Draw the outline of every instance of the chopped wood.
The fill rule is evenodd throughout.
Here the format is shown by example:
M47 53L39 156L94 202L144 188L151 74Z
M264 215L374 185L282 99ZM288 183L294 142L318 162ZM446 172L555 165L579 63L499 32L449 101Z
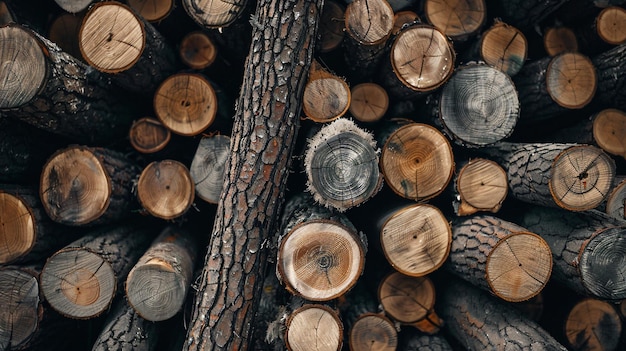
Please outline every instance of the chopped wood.
M195 194L194 183L186 166L179 162L174 160L162 160L160 161L154 161L144 168L139 177L137 182L136 189L138 199L142 207L151 215L160 218L170 220L181 216L192 206Z
M0 315L0 349L5 350L22 350L29 346L31 339L36 335L39 328L43 312L42 305L43 299L40 293L38 278L39 272L35 270L24 267L0 266L0 279L3 283L0 287L0 301L3 311Z
M139 15L149 22L158 22L164 19L171 13L174 8L175 0L127 0L128 5Z
M605 212L614 218L622 220L626 220L626 178L620 178L619 182L616 177L616 184L611 191L608 196L606 201Z
M383 351L392 351L396 350L398 341L397 332L393 323L386 317L382 314L374 313L364 313L357 318L353 323L350 329L349 340L349 346L351 351L363 350L368 349L373 349Z
M314 60L309 71L309 76L303 95L302 108L305 115L312 120L316 122L323 123L330 122L344 115L351 104L351 91L346 81L323 68L317 61Z
M186 34L180 42L179 51L180 57L183 63L193 69L200 70L207 68L215 61L218 51L217 47L208 35L202 31L196 31Z
M400 32L404 25L410 24L416 22L420 20L419 16L415 12L408 10L402 10L404 11L394 12L394 23L392 31L392 35L396 35Z
M456 179L454 183L455 197L453 201L453 207L456 215L461 216L470 215L480 211L498 212L507 196L508 192L508 184L506 171L494 161L482 158L475 158L462 165L457 172Z
M401 338L401 350L408 351L453 351L453 350L449 343L442 335L438 334L430 335L418 333L411 333L410 336Z
M343 339L343 326L337 312L324 305L305 304L305 305L293 311L286 322L285 340L288 351L303 351L310 350L312 345L315 345L315 349L321 351L337 351L341 350Z
M594 350L598 350L613 351L618 349L622 330L622 321L615 307L608 302L596 299L589 298L579 301L570 311L565 319L564 328L564 332L568 343L575 351Z
M602 106L616 108L622 110L626 110L626 94L624 89L624 85L626 73L626 44L622 44L593 57L592 62L596 69L598 80L595 102Z
M616 109L605 109L591 116L592 122L592 132L595 143L606 152L610 154L626 158L626 143L624 142L626 139L626 112Z
M247 0L181 0L183 7L190 18L195 22L202 27L211 28L218 28L230 26L244 11L247 5Z
M93 346L92 351L130 350L141 351L152 351L157 349L159 339L159 335L156 324L148 321L140 317L129 305L125 298L121 297L115 304L107 316L104 326L100 332Z
M353 118L361 122L370 123L379 121L385 114L389 105L389 98L384 88L377 84L373 83L362 83L351 87L351 100L349 106L349 112Z
M566 52L574 52L578 51L578 41L574 32L571 28L564 26L554 26L546 29L543 35L543 41L544 47L549 56L553 57Z
M156 119L149 117L143 117L133 122L129 132L129 140L134 149L142 153L154 153L160 151L167 145L171 138L171 132L160 122Z
M447 36L456 41L461 41L466 40L481 29L486 20L486 7L485 0L467 0L463 1L457 0L425 0L423 4L425 18L430 23L439 29Z
M345 11L344 7L337 2L331 0L324 3L319 25L319 38L316 44L316 50L322 53L327 53L338 49L341 45L344 39L344 11Z
M522 31L515 27L507 24L501 21L496 21L493 25L483 33L478 43L478 51L480 56L486 63L507 74L512 77L520 71L526 60L528 48L528 43L526 38Z
M190 175L194 183L196 195L203 200L216 205L219 201L224 182L224 178L229 155L231 138L224 135L216 135L209 137L204 137L200 140L192 161L190 168Z
M611 6L602 10L596 18L596 26L599 37L606 42L612 45L620 45L626 42L626 9L618 6Z

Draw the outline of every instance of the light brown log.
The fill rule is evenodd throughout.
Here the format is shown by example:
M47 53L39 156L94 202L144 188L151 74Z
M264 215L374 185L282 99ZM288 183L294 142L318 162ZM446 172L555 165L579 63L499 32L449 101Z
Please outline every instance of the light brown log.
M232 24L242 13L245 9L247 4L247 0L237 0L233 1L227 0L182 0L183 7L192 20L202 27L211 28L215 28L226 27Z
M193 180L196 194L200 198L205 201L216 204L219 202L221 193L223 186L226 167L230 149L230 137L221 135L217 135L210 137L204 137L200 140L192 161L190 168L190 175Z
M386 184L397 194L405 198L420 201L431 199L442 193L450 181L454 170L454 161L452 149L449 141L439 130L429 125L421 123L415 123L411 121L391 120L376 133L377 140L382 147L380 159L380 169L384 176Z
M52 220L63 224L77 226L89 224L93 225L113 222L129 216L132 210L138 209L132 193L133 187L133 181L139 173L140 169L120 152L102 148L73 145L58 151L52 155L43 168L40 181L40 196L45 210Z
M379 230L381 248L390 265L403 274L411 276L423 276L434 271L444 264L448 256L452 239L452 233L448 221L439 209L429 204L412 204L397 209L387 216Z
M401 30L403 26L420 20L419 16L415 12L408 10L402 10L404 11L394 12L394 25L392 31L392 35L397 35Z
M427 21L439 29L446 35L456 41L461 41L466 40L481 29L484 24L487 16L486 11L487 11L485 1L481 0L462 1L458 0L426 0L423 5L425 17Z
M158 22L162 20L168 16L174 8L174 0L127 0L128 5L140 16L146 20L150 22Z
M592 116L592 128L593 138L596 144L605 151L610 154L626 158L626 112L616 109L605 109Z
M522 67L527 57L528 45L525 35L517 28L500 21L495 21L494 25L492 26L483 33L479 41L479 56L488 64L513 77Z
M622 316L622 317L626 317L626 300L622 300L619 305L619 309Z
M454 182L455 198L453 201L453 206L455 213L459 216L470 215L480 211L487 211L495 213L499 211L508 193L508 184L506 171L494 161L483 158L471 159L458 170L456 178Z
M207 128L214 122L218 108L218 103L215 90L210 82L202 75L191 73L179 73L168 77L158 88L154 96L154 110L159 120L169 129L173 132L185 136L191 136L198 135Z
M48 29L48 38L57 45L65 52L71 55L78 60L83 60L78 43L78 37L82 21L84 17L84 14L80 14L62 13L53 20Z
M546 29L543 35L543 41L544 47L548 55L553 57L566 52L574 52L578 51L578 41L574 32L571 28L563 26L554 26Z
M341 350L343 338L343 326L337 312L324 305L306 304L291 313L286 323L285 340L288 350L293 351L303 351L310 350L313 345L317 351L337 351Z
M179 162L174 160L162 160L160 161L155 161L146 166L140 175L136 186L137 196L142 206L147 212L153 216L164 219L173 219L182 216L191 206L193 202L195 194L194 183L186 166Z
M42 297L40 293L38 278L39 272L35 270L25 267L0 266L0 279L3 283L0 286L0 306L2 306L2 312L0 312L0 350L19 350L26 349L39 329L41 320L43 316Z
M127 302L125 298L121 297L115 304L107 316L105 323L96 340L91 351L131 350L136 351L154 351L159 345L159 332L157 328L157 324L150 322L140 317Z
M307 176L307 189L313 194L316 201L324 206L331 207L342 212L352 207L357 206L368 200L378 192L382 185L382 179L378 166L378 156L375 148L376 144L371 134L362 129L349 119L341 118L323 127L314 137L309 140L305 154L305 168Z
M162 150L169 142L171 138L171 134L170 130L164 127L162 123L155 119L150 117L143 117L133 122L129 134L129 140L134 149L142 153L153 153Z
M598 350L611 351L618 350L619 346L620 336L622 329L622 322L616 309L608 302L596 299L588 298L580 301L570 310L564 322L564 332L568 343L572 349L577 351L592 350Z
M79 319L86 319L95 317L105 312L110 306L117 292L123 290L124 282L128 273L150 244L150 228L137 225L125 225L114 227L100 227L88 233L83 237L71 243L51 256L46 262L41 273L41 288L46 299L52 308L67 317Z
M183 63L193 69L200 70L207 68L214 62L217 56L218 50L216 46L208 35L202 31L194 31L185 35L181 41L179 48L179 54Z
M154 240L146 252L139 259L129 273L126 280L126 296L131 307L143 318L149 321L161 321L171 318L182 309L190 286L197 254L196 244L190 234L186 230L169 226L162 230L158 237Z
M316 48L319 52L324 53L330 52L340 47L344 39L344 9L338 2L330 0L332 1L325 1L320 19L319 28L319 39L316 44Z
M487 291L491 292L503 300L514 302L525 301L539 294L549 280L552 269L552 258L550 248L543 238L516 224L491 216L483 215L452 221L452 243L449 258L445 266L447 270L461 278Z
M427 277L409 277L398 272L394 272L386 276L380 283L378 293L378 297L386 314L396 321L404 325L410 325L425 333L432 334L438 332L443 324L443 322L435 312L434 308L435 302L435 287L431 280Z
M602 10L596 18L596 26L599 37L603 39L606 42L612 45L619 45L626 42L626 9L618 6L611 6Z
M626 220L626 179L622 177L616 178L616 184L610 192L606 200L605 212L614 218L622 220Z
M302 108L305 115L312 120L316 122L323 123L330 122L341 117L347 112L351 102L351 92L349 86L344 80L325 69L315 60L311 66L307 83L306 83L303 95L303 104Z
M349 106L349 111L352 117L361 122L369 123L379 121L385 114L389 105L389 98L386 91L378 84L368 82L356 85L351 88L351 100Z

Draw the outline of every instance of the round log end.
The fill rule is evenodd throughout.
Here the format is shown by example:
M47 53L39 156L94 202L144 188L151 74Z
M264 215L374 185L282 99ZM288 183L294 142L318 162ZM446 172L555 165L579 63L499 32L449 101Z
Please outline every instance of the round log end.
M130 142L134 149L142 153L153 153L162 150L170 140L171 136L169 129L165 128L162 123L155 119L147 117L144 117L134 122L130 129L129 138Z
M49 258L43 268L40 279L43 293L52 308L64 316L79 319L86 319L98 316L108 309L115 295L117 280L111 265L99 255L86 249L76 248L67 248L56 253Z
M159 87L154 97L154 109L159 120L169 129L173 132L185 136L193 136L199 134L211 125L215 118L217 111L217 99L215 91L209 81L200 75L187 73L180 73L168 77Z
M486 63L504 72L510 76L514 76L522 68L527 56L528 44L526 38L522 32L517 28L501 22L497 22L483 34L480 44L480 55Z
M409 324L418 326L420 322L431 318L435 302L435 287L431 280L427 277L409 277L398 272L394 272L385 277L379 286L378 292L378 296L384 310L387 314L395 320L403 324Z
M349 107L350 114L357 120L366 123L375 122L381 119L387 111L389 104L389 98L387 92L380 85L373 83L362 83L351 88L351 99Z
M582 211L595 208L607 197L612 187L615 174L615 162L599 148L587 145L578 145L567 148L556 157L553 163L549 183L550 192L555 203L562 208L574 211Z
M614 109L605 109L597 114L594 118L592 127L593 137L598 146L608 153L626 158L626 143L623 141L626 140L626 113L620 110Z
M436 89L448 80L454 69L455 54L451 44L443 33L436 28L426 25L415 25L402 30L394 40L391 50L390 58L393 70L397 77L404 85L412 90L420 92L428 92Z
M182 5L189 16L198 24L204 27L211 28L217 28L226 27L237 19L245 7L247 0L214 0L210 1L188 0L182 0Z
M446 130L450 132L454 140L464 145L480 147L495 143L511 135L519 118L520 110L520 104L515 86L508 75L490 66L481 64L471 64L457 70L444 86L440 96L439 109L439 118Z
M344 115L350 106L351 96L350 88L344 80L336 76L327 76L316 79L309 80L304 89L302 101L302 106L304 114L315 122L324 123L332 121Z
M398 343L398 334L393 323L382 314L367 313L358 317L353 324L349 334L349 346L351 351L366 350L389 351L396 351Z
M380 166L386 182L393 191L403 197L418 201L430 199L440 194L451 180L454 170L454 160L451 145L447 138L437 129L429 125L417 123L411 123L401 127L391 134L383 147L380 162Z
M599 37L606 42L612 45L619 45L626 42L626 9L618 6L611 6L602 10L596 18L596 29Z
M493 161L479 158L471 160L464 166L460 169L456 182L456 186L461 202L466 205L459 207L459 215L468 215L480 211L486 211L497 212L506 198L508 191L508 183L506 171L497 163ZM461 213L461 209L465 210Z
M26 203L17 196L0 191L0 212L2 215L0 218L0 264L7 264L27 254L32 248L35 242L37 234L36 232L35 221L33 214Z
M288 290L310 301L327 301L342 295L354 285L363 271L365 256L365 249L356 233L338 223L324 220L312 220L298 225L291 230L281 242L279 249L277 266L281 276Z
M111 181L101 161L89 148L78 146L71 146L55 153L45 164L41 173L40 186L40 196L45 210L52 220L67 225L82 225L87 224L99 218L108 209L112 189Z
M157 22L163 19L168 16L173 9L174 5L174 0L128 0L127 2L129 6L135 10L139 15L148 21L153 22Z
M569 109L580 109L587 105L593 98L595 94L597 86L597 77L594 65L588 57L578 53L572 52L565 52L554 57L549 63L546 74L546 88L552 100L562 107Z
M419 16L415 12L408 10L405 10L394 13L394 25L392 31L392 35L397 35L401 31L402 27L406 24L412 23L420 20Z
M146 167L142 172L137 183L137 193L140 203L147 212L156 217L164 219L171 219L176 218L182 215L189 209L193 202L194 198L194 184L188 170L184 165L177 161L171 160L154 161Z
M48 38L59 46L62 50L78 59L82 59L82 54L81 54L78 42L78 37L81 26L83 15L64 13L55 18L49 28Z
M195 31L187 34L181 41L179 51L182 62L193 69L201 70L207 68L214 62L217 55L217 48L208 35L200 31Z
M626 220L626 180L622 180L612 189L607 198L605 212L612 217L622 220Z
M344 15L344 9L336 1L326 1L323 6L323 9L319 23L319 38L317 44L318 50L323 53L332 51L340 47L344 37L344 25L343 21Z
M379 0L355 0L348 5L345 12L345 29L350 36L359 43L363 45L373 45L382 44L392 34L394 14L393 10L387 1Z
M190 175L194 182L196 194L200 198L207 202L217 204L219 201L224 182L225 168L230 155L230 137L221 135L217 135L212 137L205 137L201 139L191 164L190 169Z
M39 294L39 285L36 276L20 269L7 268L0 268L0 281L4 282L0 288L0 307L1 305L4 313L0 313L0 345L3 349L10 350L18 350L23 349L27 345L38 328L40 320L40 310L41 300Z
M578 51L578 42L575 34L571 28L562 26L558 26L556 27L551 27L546 30L543 37L544 48L548 54L548 55L553 57L566 52L574 52Z
M437 269L444 263L448 256L451 244L452 234L450 226L447 220L440 210L430 204L413 204L396 211L383 225L380 234L380 239L383 252L392 266L401 273L411 276L423 276Z
M146 35L143 23L128 6L120 3L107 1L94 4L85 16L79 34L79 47L83 57L87 63L100 71L108 73L117 73L125 71L132 67L140 58L146 44Z
M38 40L26 30L19 26L14 24L10 24L0 28L0 46L2 49L0 52L0 60L1 64L0 73L0 108L13 108L21 106L29 102L38 94L46 79L47 73L47 63L43 52Z
M613 300L617 300L626 299L626 228L622 227L615 227L603 230L592 237L581 249L579 256L579 264L578 268L580 272L583 284L590 293L602 299Z
M307 304L295 310L289 317L286 323L285 342L288 350L293 351L302 351L311 350L311 346L314 345L317 351L337 351L341 350L343 338L343 325L337 313L333 310L323 305L317 305Z
M467 0L463 1L459 0L448 0L444 1L438 0L427 0L423 2L425 15L429 22L453 39L462 40L475 33L480 29L485 22L486 18L486 5L484 0Z
M488 256L486 266L486 279L492 291L499 297L506 301L515 302L525 301L539 294L549 280L552 269L552 257L549 245L538 235L531 233L514 233L499 241Z
M622 329L622 322L615 308L609 302L588 298L579 302L571 309L566 318L564 328L567 341L573 350L596 350L613 351L618 349L620 336Z

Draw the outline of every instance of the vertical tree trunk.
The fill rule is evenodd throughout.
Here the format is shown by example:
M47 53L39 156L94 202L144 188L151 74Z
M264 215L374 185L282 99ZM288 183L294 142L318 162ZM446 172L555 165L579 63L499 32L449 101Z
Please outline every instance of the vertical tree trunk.
M250 51L245 68L244 79L235 117L231 143L231 156L212 234L194 304L185 350L248 349L251 325L258 302L259 291L267 258L267 251L264 244L278 217L288 174L287 170L295 141L303 88L314 49L318 18L322 8L322 1L313 2L298 0L279 1L273 0L258 1Z
M139 316L135 311L128 303L124 297L120 297L107 316L105 324L93 346L92 351L109 351L122 350L145 351L152 351L156 349L158 345L159 335L156 324L148 321Z

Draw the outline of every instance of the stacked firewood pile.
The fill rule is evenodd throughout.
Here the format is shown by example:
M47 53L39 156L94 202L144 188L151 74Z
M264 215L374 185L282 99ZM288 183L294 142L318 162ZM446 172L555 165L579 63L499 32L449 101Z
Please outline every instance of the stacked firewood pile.
M389 0L320 1L296 0L130 0L126 1L2 0L0 8L0 350L241 350L624 350L626 342L626 162L626 0L594 0Z

